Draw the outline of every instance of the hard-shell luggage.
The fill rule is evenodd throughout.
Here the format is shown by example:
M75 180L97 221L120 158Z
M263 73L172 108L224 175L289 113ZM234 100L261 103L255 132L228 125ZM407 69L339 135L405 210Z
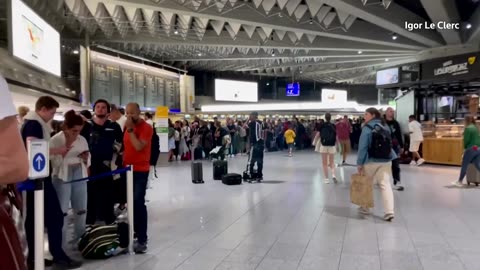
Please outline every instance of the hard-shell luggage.
M203 166L201 161L193 161L191 166L192 178L192 183L196 184L203 183L204 183L203 176Z
M222 180L222 177L228 173L228 162L225 160L215 160L213 163L213 176L214 180Z
M222 179L222 183L226 185L238 185L242 184L242 176L239 174L233 173L229 173L231 174L227 174L223 175Z
M477 186L479 186L480 182L480 173L475 166L476 165L470 164L469 164L467 168L466 181L467 179L467 185L474 184Z
M194 160L199 160L203 159L203 148L199 146L195 148L194 153Z

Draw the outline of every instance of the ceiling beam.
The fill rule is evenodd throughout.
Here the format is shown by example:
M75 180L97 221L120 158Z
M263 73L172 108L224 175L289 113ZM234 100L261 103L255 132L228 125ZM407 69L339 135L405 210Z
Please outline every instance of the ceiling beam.
M387 10L382 5L363 5L363 1L357 0L323 0L326 4L330 6L348 13L380 27L425 45L429 47L434 47L443 45L443 41L440 35L436 31L421 30L410 32L405 28L405 22L419 22L424 23L425 19L404 8L392 1ZM357 23L354 23L351 29L352 32L358 32L356 28ZM438 0L430 1L436 4Z
M163 36L154 36L144 33L137 35L133 35L123 39L120 35L115 35L108 37L101 35L90 37L91 42L114 43L130 43L135 44L142 43L169 45L187 45L199 47L219 47L242 48L252 48L256 49L260 48L275 49L313 50L334 51L348 51L379 52L408 53L415 53L419 50L396 48L389 46L351 41L347 42L343 42L333 38L328 38L316 39L313 43L303 42L296 44L286 41L270 40L266 43L259 40L244 38L243 33L239 33L239 37L234 40L226 33L218 35L212 30L206 32L202 40L188 38L184 39L178 36L173 36L169 37ZM69 40L84 40L75 37Z
M260 27L291 32L351 41L389 46L401 48L417 50L424 49L424 45L408 39L399 39L395 41L391 40L388 35L389 32L380 27L373 26L368 23L360 21L355 22L348 32L338 29L329 31L321 29L318 24L301 24L286 18L281 18L277 16L268 16L254 11L247 5L240 6L233 12L223 13L219 13L215 7L207 8L199 12L194 11L180 4L176 1L166 0L155 3L150 0L107 0L104 2L114 3L128 7L132 7L158 11L162 12L172 12L178 14L201 18L208 18L212 20L225 21L231 23ZM94 2L99 0L83 0L86 2ZM431 41L428 45L435 44L439 44ZM353 0L360 3L362 1ZM341 0L332 0L335 2ZM414 34L415 37L419 34Z
M456 6L455 1L449 0L438 0L434 1L428 0L420 0L423 6L427 12L430 18L434 22L440 22L442 21L452 23L456 23L460 22L460 17ZM459 44L462 42L461 39L460 32L455 30L437 30L443 37L447 44Z
M359 54L356 52L343 52L327 51L320 53L315 51L309 54L295 53L288 53L278 54L277 52L273 58L270 54L260 53L256 54L250 53L246 55L240 54L235 54L220 58L216 57L212 57L209 55L200 57L192 58L173 58L177 61L237 61L260 60L269 60L291 58L292 60L296 60L318 58L323 58L327 59L336 58L350 58L361 59L371 57L381 57L404 56L412 56L416 53L377 53L371 52L363 54Z
M480 7L479 5L470 19L470 24L473 26L469 29L466 30L470 32L468 38L468 43L475 44L480 44Z
M377 71L375 70L371 71L370 69L369 71L365 71L358 74L358 73L353 75L353 77L345 78L341 80L337 81L337 83L352 83L357 80L361 78L363 78L372 75L376 74Z

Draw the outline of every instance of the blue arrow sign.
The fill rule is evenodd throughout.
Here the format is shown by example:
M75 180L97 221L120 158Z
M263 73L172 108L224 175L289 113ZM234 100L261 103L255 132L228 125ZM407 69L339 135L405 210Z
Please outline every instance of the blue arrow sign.
M45 156L41 153L37 153L34 157L32 161L33 164L32 165L35 171L40 172L44 170L46 164L46 160Z

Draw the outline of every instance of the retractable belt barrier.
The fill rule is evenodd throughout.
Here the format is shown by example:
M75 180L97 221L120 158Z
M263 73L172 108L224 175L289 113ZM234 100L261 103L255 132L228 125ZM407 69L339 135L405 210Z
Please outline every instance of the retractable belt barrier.
M41 188L39 189L40 178L34 181L29 180L17 185L17 189L20 191L35 191L35 217L41 219L36 219L35 226L35 241L41 241L41 244L35 244L35 270L43 270L44 268L43 260L44 260L43 254L44 250L43 239L40 235L43 235L44 229L43 217L44 213L43 204L43 184L40 184ZM134 205L133 186L133 166L130 165L124 168L92 176L64 182L64 184L71 184L84 181L96 181L106 177L124 173L126 173L127 179L126 183L127 195L127 214L129 230L129 249L130 254L133 253L134 234L133 203Z

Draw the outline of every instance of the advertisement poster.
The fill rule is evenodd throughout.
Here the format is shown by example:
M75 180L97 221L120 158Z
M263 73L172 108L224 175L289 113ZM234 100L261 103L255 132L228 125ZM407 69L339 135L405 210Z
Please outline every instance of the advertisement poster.
M156 127L156 131L159 136L160 142L160 151L161 153L165 153L169 152L168 145L168 116L169 108L165 106L159 106L156 108L155 119Z

